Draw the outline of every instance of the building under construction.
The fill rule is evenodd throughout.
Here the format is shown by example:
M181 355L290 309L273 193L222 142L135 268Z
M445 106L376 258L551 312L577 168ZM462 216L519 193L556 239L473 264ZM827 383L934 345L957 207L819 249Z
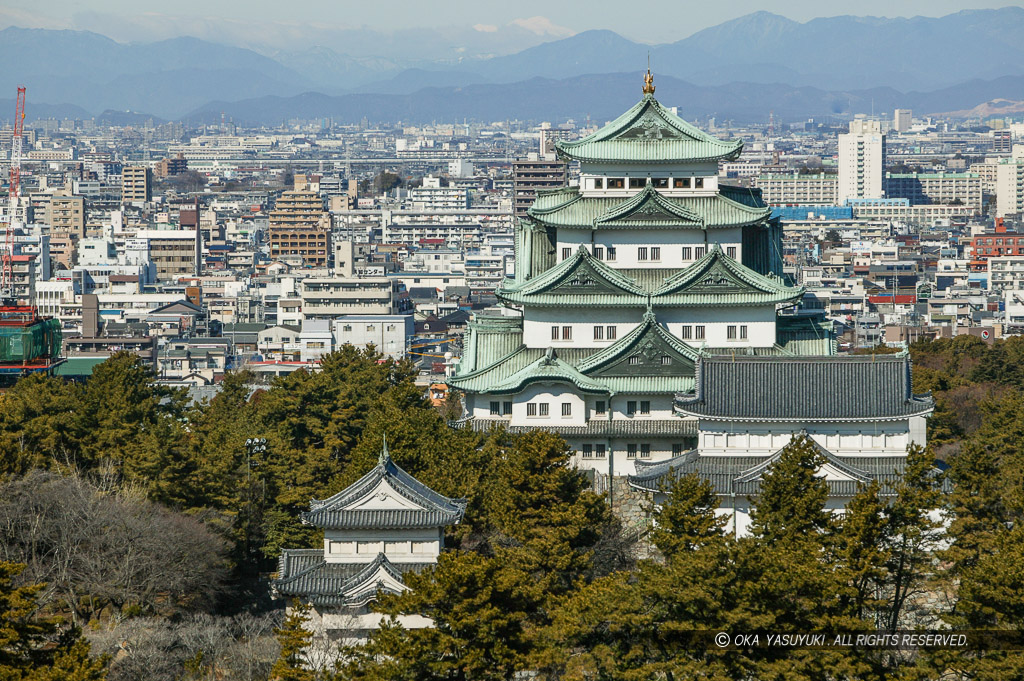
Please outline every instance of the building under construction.
M50 373L60 362L62 337L60 322L55 319L38 317L35 307L21 306L0 306L0 388L8 387L21 377L34 373Z

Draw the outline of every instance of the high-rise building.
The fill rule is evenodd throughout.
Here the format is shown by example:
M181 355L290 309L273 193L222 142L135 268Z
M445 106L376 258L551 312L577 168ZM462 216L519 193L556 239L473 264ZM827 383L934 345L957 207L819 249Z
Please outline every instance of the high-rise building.
M169 157L164 159L157 163L154 170L154 175L159 178L164 178L185 173L188 169L188 161L180 151L175 157Z
M544 161L539 155L530 159L513 162L513 181L514 213L516 218L524 217L536 198L538 190L557 189L566 185L567 181L567 167L565 163L553 158Z
M850 133L839 134L838 155L838 176L839 180L838 199L841 203L848 199L877 199L883 197L883 169L885 157L885 136L881 131L880 121L857 119L850 122Z
M124 166L122 170L122 204L139 203L144 203L151 200L151 186L152 172L148 166Z
M58 235L71 236L78 240L85 237L85 218L84 197L64 194L54 194L49 203L47 221L49 229L51 235Z
M909 130L912 124L912 109L895 109L894 116L893 129L897 132L904 132Z
M269 237L271 257L277 259L298 256L304 267L325 267L329 264L331 251L331 214L325 211L323 201L318 191L311 188L304 176L298 175L295 180L295 190L285 192L277 199L274 209L269 212Z
M1017 214L1024 213L1024 159L1011 158L1001 160L997 167L996 188L996 217L1002 217Z

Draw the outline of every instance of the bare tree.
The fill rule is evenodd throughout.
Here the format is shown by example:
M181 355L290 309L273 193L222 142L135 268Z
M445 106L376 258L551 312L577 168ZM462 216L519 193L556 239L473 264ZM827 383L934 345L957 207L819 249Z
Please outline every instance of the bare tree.
M25 577L49 584L44 598L61 601L71 612L75 625L88 621L104 608L110 606L115 617L132 612L169 612L210 607L219 595L227 573L226 543L194 518L176 513L128 492L119 491L103 493L83 479L35 471L22 478L0 485L0 557L29 565Z

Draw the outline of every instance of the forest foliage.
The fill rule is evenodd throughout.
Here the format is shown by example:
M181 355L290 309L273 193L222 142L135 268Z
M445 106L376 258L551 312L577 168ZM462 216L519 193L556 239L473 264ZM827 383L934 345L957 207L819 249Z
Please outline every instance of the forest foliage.
M414 366L348 347L325 358L320 373L294 372L254 391L250 375L232 372L209 403L192 404L183 391L154 385L151 373L128 353L107 360L84 384L30 376L0 397L0 584L0 678L30 678L27 670L73 668L85 678L166 678L511 679L527 669L546 679L751 678L821 679L1010 678L1024 673L1020 652L908 656L865 651L719 650L689 643L688 633L702 630L889 631L906 625L1019 631L1024 625L1024 554L1020 523L1024 466L1024 342L959 338L914 344L914 388L937 397L928 450L912 449L903 481L890 487L865 486L841 517L827 511L816 449L797 438L765 478L749 537L733 538L711 509L718 504L707 482L684 476L668 489L647 542L654 557L636 560L636 537L627 535L585 477L567 466L569 454L562 439L541 431L522 435L451 428L414 383ZM313 498L327 498L374 466L384 434L395 462L442 494L469 499L464 521L450 529L438 566L406 579L413 590L378 602L384 625L367 644L318 672L300 668L298 614L284 621L267 601L266 576L283 547L316 547L321 537L298 519ZM430 616L435 628L406 631L393 618L410 612ZM266 450L246 449L252 438L266 439Z

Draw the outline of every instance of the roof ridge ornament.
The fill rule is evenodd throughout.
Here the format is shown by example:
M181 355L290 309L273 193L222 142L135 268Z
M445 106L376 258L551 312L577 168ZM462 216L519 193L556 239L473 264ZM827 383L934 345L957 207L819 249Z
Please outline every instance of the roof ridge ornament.
M653 77L650 70L650 56L648 53L648 66L647 71L644 77L644 85L642 89L644 95L648 95L653 96L655 89L653 82Z
M391 461L387 445L386 436L386 431L382 437L383 442L382 445L382 449L379 455L378 461L378 465L383 465L388 463Z

